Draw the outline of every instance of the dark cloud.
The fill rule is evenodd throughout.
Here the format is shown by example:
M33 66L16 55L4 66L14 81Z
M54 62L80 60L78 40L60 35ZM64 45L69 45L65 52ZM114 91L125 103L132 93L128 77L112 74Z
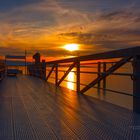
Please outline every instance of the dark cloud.
M2 12L6 12L17 7L26 5L38 2L42 1L40 0L1 0L0 3L0 11Z
M112 20L116 18L129 18L130 16L134 16L134 13L132 11L128 11L118 10L120 11L115 11L108 13L104 13L99 17L103 20Z
M65 33L59 34L63 36L67 36L78 39L77 40L77 43L82 44L84 44L86 50L86 45L91 45L91 51L93 47L99 48L97 49L100 50L107 50L116 49L124 47L130 47L130 45L136 46L139 41L140 44L140 28L136 30L126 29L105 29L94 33L94 32L83 33L75 32L69 33Z
M91 33L85 33L75 32L71 32L69 33L62 33L58 35L62 36L66 36L77 37L77 36L82 37L90 37L95 35Z

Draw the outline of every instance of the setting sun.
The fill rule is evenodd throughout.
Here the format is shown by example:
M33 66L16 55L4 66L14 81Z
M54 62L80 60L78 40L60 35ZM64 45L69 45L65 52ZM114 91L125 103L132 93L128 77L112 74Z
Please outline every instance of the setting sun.
M70 51L74 51L79 50L79 44L68 44L64 46L65 49Z

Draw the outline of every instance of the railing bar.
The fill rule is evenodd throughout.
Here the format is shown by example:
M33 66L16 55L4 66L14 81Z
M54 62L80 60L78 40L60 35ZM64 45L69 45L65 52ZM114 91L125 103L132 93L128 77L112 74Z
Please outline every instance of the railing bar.
M95 66L81 66L81 68L98 68ZM65 66L59 66L60 68L63 67L62 68L66 68L70 66L71 65L67 65L67 66L64 67ZM125 68L121 68L124 69L129 69L129 67L123 67ZM50 68L52 67L51 65ZM102 66L101 68L103 68Z
M113 74L109 74L112 75L125 76L133 76L133 74L129 73L111 73ZM80 73L91 74L105 74L105 72L97 73L99 72L92 72L80 71ZM60 72L67 72L64 70L57 70ZM70 71L75 73L77 72L75 71ZM56 71L54 70L53 70L54 72ZM45 70L48 71L50 70Z
M120 94L130 96L134 96L131 94L127 93L114 90L110 89L98 88L102 90L109 91L111 92ZM67 80L63 80L63 81L72 83L76 84L76 82L71 81ZM84 84L80 83L81 86L86 86L88 85ZM55 77L50 77L50 79L55 79ZM97 90L98 87L95 86L91 88L96 88ZM59 78L58 80L60 80Z
M50 75L49 79L55 79L55 77L51 77ZM58 78L58 80L59 80L59 79Z
M104 75L100 75L102 76L96 78L85 87L81 90L81 94L82 94L98 83L102 80L108 76L116 70L122 66L126 63L128 63L126 62L132 58L133 57L126 57L128 58L123 58L114 65L108 69Z
M69 73L74 67L76 63L74 62L68 69L66 72L59 81L58 83L58 87L61 83L66 77Z
M95 63L80 63L82 67L82 65L92 65L93 64L94 65L99 63L97 62ZM107 64L117 63L119 61L106 62L107 61L102 62L98 61L102 64L105 62ZM64 66L62 67L67 66L68 66L68 64L59 64L59 67ZM133 61L131 61L126 62L129 63ZM70 64L69 63L69 65L70 65Z
M107 89L101 88L99 89L104 90L109 91L121 94L124 94L130 96L134 96L131 94L127 93L114 90L110 89L105 88ZM88 86L86 84L82 84L82 83L79 85L86 86ZM94 88L98 89L98 88L99 87L93 86L95 87L91 87Z
M110 89L108 89L100 88L102 90L108 91L120 94L130 96L134 96L131 94L127 93L114 90ZM98 88L99 87L92 87L94 88Z
M52 73L55 67L55 64L51 69L49 73L46 78L46 82Z
M98 68L95 66L81 66L81 68ZM62 67L66 68L64 67L68 67L72 65L64 65L66 66L57 65L61 68ZM49 66L47 67L51 67L53 66Z

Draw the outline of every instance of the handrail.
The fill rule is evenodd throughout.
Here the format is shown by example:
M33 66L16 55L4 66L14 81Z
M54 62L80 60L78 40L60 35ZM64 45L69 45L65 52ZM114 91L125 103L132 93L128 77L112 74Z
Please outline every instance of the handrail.
M133 97L134 95L129 93L117 91L112 89L104 88L99 87L95 86L91 88L93 88L99 89L100 90L109 91L113 93L116 93L129 96ZM77 83L72 81L66 80L63 81L68 82L76 84ZM81 86L88 86L86 84L80 83ZM55 77L50 77L51 79L55 79ZM60 80L59 78L58 80Z
M85 66L86 64L82 65L83 63L80 64L80 63L85 61L87 63L87 61L92 60L99 60L99 61L104 59L104 61L107 59L114 59L115 57L115 62L110 64L112 64L112 65L110 69L107 69L106 66L109 62L92 62L93 64L97 64L98 66L98 72L89 72L79 71L78 73L76 69L76 71L77 75L77 79L80 79L80 73L84 73L97 74L98 77L88 85L83 89L78 92L82 93L86 92L89 89L96 84L99 84L99 88L100 86L100 81L102 80L105 82L106 77L110 75L121 75L130 76L131 78L136 75L127 73L121 74L123 73L115 73L116 70L121 67L126 63L129 62L133 63L133 59L138 55L140 55L140 46L138 46L136 47L123 49L100 53L83 56L71 58L59 60L46 62L46 65L50 67L50 66L55 65L57 65L57 67L66 67L65 63L66 64L69 65L69 69L71 67L73 62L75 63L75 66L77 69L78 65L79 62L80 66L80 68L84 67L87 68L89 67ZM66 71L65 73L64 71L65 77L66 77L70 71ZM80 85L79 81L77 81L77 86ZM121 58L121 60L116 60L116 58ZM103 72L101 72L101 70L102 68L103 70ZM63 78L61 81L62 81L65 79ZM58 72L57 70L56 74ZM48 76L47 79L49 78ZM103 65L103 68L102 67ZM59 84L59 81L58 82Z
M110 74L111 75L124 76L130 76L130 77L134 75L131 73L117 73L119 72ZM91 74L105 74L105 72L91 72L87 71L89 72L85 71L80 71L80 73ZM66 70L57 70L60 72L64 72L65 74ZM77 72L73 70L70 72L72 72L76 73ZM49 71L51 70L47 70L45 71ZM54 72L56 71L54 70L53 70Z
M94 54L83 56L71 58L59 60L46 62L46 64L50 64L61 63L65 63L77 61L82 61L97 60L108 59L117 58L128 57L132 57L132 56L134 57L138 55L140 55L140 46L135 46L137 47L123 49L111 51L100 53Z
M66 81L66 78L71 71L76 73L76 89L77 93L81 94L85 93L91 88L96 87L99 89L101 89L109 91L113 91L115 90L107 89L106 86L106 81L108 76L113 75L129 76L133 81L133 96L132 94L134 104L133 109L139 111L140 113L140 108L139 104L140 100L140 94L139 96L140 90L140 85L139 87L140 79L140 45L136 47L128 48L106 52L94 54L83 56L53 61L45 62L46 66L45 71L46 71L51 67L50 71L48 75L43 75L45 80L48 81L48 80L51 76L52 72L55 72L55 85L58 86L64 81ZM84 88L81 89L80 85L82 84L80 79L81 73L90 74L97 74L97 77L87 84L83 84ZM129 62L131 62L133 69L133 73L126 73L116 72L116 70L117 70ZM96 65L97 71L98 72L90 71L85 71L81 69L83 68L89 68L87 67L94 68L86 65ZM64 71L60 68L67 67L68 69ZM65 73L63 73L60 78L59 75L60 71ZM111 61L107 59L114 59L114 62L108 62ZM39 72L41 68L37 68ZM123 94L123 92L119 92L117 93ZM129 95L128 93L124 93L125 95ZM112 64L108 66L107 68L107 64ZM90 61L90 63L86 62Z
M91 71L80 71L80 73L85 73L85 74L97 74L97 75L106 75L106 72L105 71L104 72L102 72L101 71L100 72L98 71L98 72L91 72ZM109 73L109 75L129 76L131 78L132 76L135 76L132 74L131 73L115 73L113 72L113 73ZM131 58L128 59L128 61L126 60L126 62L124 61L122 65L125 64L126 62L130 62L130 60ZM63 72L66 73L66 70L58 70L58 72ZM71 72L77 73L77 71L76 70L72 70ZM105 62L101 62L100 64L104 64L105 63L106 64ZM101 89L100 85L98 88ZM94 63L94 64L99 64L99 63ZM107 90L114 91L110 89ZM55 70L52 71L57 72ZM88 85L84 85L84 86L88 86ZM117 61L116 61L116 64L117 64ZM47 69L47 71L50 71ZM83 85L80 83L80 85ZM70 65L68 65L69 67ZM118 67L116 67L118 69ZM60 80L59 78L58 80ZM96 68L97 68L97 65ZM82 67L82 65L81 66ZM64 81L64 79L63 80ZM115 64L115 63L114 63ZM101 66L101 65L100 65ZM101 68L101 67L100 68ZM47 78L48 79L48 78ZM76 83L76 82L75 82ZM92 86L91 86L92 87ZM103 89L103 88L102 88ZM105 88L104 88L105 89Z

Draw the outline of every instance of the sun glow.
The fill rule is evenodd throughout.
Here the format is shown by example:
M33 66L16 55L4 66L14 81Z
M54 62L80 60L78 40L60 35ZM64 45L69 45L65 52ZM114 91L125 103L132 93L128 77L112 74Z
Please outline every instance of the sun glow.
M64 46L65 49L69 51L74 51L79 50L79 44L68 44Z
M74 90L74 83L71 82L74 81L75 77L74 76L74 72L70 72L68 75L68 81L70 82L67 82L67 87L70 89Z

